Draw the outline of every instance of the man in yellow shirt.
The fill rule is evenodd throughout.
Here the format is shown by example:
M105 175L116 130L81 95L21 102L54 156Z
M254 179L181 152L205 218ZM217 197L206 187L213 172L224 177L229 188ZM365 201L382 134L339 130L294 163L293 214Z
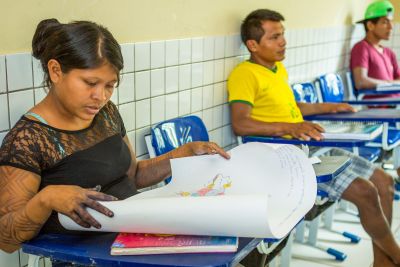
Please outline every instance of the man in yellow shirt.
M313 139L318 140L322 139L323 128L317 124L303 120L303 115L343 112L353 112L352 107L346 104L328 103L315 104L301 103L296 103L294 96L288 83L288 76L284 66L281 62L285 56L286 41L284 37L283 16L277 12L265 9L252 11L241 24L241 37L250 53L250 59L240 64L233 70L228 79L228 86L232 125L234 132L238 135L285 136L307 140ZM390 229L390 224L392 219L393 179L382 170L374 167L371 163L353 154L336 148L333 153L348 155L352 160L352 164L331 183L324 185L322 189L328 192L330 199L335 200L341 197L353 203L358 207L362 225L373 241L374 259L374 266L400 266L400 247L396 242Z

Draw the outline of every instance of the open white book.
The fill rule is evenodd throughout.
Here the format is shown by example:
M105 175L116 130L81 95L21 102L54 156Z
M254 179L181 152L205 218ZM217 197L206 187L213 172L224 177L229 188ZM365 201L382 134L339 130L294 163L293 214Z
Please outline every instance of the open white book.
M379 91L400 91L400 83L386 83L384 84L379 84L376 86L376 90Z
M236 147L229 151L231 159L227 160L218 155L209 155L180 158L171 160L172 174L172 181L166 186L141 193L121 201L101 202L114 212L114 217L110 218L88 208L89 212L103 225L101 229L90 228L86 229L79 226L68 217L59 214L60 221L65 228L72 230L143 233L196 235L227 236L271 238L281 238L287 235L312 207L316 198L317 187L314 170L310 162L302 150L292 145L279 145L260 143L248 143Z
M382 134L383 126L382 124L372 124L356 122L316 122L324 128L325 132L322 134L325 139L343 139L364 140L368 141L374 139Z

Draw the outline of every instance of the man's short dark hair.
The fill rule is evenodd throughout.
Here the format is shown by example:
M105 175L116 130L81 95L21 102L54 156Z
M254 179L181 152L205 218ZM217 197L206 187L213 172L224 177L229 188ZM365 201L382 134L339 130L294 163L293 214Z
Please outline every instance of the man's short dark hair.
M369 32L368 31L367 23L370 22L374 24L377 24L379 20L381 17L376 17L378 18L367 19L369 20L364 20L363 23L365 31L365 32Z
M241 25L241 38L244 44L248 40L254 40L258 43L265 32L262 27L262 21L273 21L277 22L284 21L284 17L278 12L267 9L259 9L250 13L244 20Z

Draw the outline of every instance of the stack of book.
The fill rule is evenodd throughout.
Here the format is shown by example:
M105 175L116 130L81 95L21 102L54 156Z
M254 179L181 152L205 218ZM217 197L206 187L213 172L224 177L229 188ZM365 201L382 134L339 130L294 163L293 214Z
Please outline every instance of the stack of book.
M383 124L371 124L355 122L316 122L324 128L325 132L322 134L325 139L342 139L363 140L370 141L382 134L383 128Z
M379 84L376 86L376 90L379 91L400 91L400 83L387 83L385 84Z
M125 233L120 233L116 238L111 247L111 255L137 255L160 254L191 253L201 253L232 252L236 252L238 247L238 238L236 237L199 236L189 235L179 235L157 234Z

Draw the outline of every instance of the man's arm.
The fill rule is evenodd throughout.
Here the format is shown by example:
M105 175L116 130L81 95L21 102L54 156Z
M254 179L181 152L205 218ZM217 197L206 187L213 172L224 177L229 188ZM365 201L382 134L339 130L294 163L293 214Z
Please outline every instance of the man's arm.
M280 136L289 135L295 138L306 140L310 140L310 138L318 140L322 139L321 131L322 133L324 131L322 127L317 124L309 122L294 123L274 122L264 122L252 119L250 115L252 109L251 105L239 102L230 103L232 127L236 135L241 136L249 135L270 136Z
M374 88L379 84L383 84L393 82L395 81L392 81L382 80L369 77L368 74L368 70L365 68L361 67L357 67L352 70L355 86L358 89L369 89Z
M332 113L349 112L355 112L354 108L348 104L346 103L307 103L297 102L297 104L303 116L306 116L320 114Z

